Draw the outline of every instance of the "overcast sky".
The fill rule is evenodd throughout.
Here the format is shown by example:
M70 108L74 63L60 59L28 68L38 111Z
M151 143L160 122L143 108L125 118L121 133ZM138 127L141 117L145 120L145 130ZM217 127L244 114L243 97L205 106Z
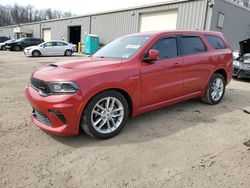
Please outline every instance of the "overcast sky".
M98 12L102 11L113 10L122 8L138 6L138 5L153 4L159 2L165 2L170 0L66 0L14 0L0 0L0 5L14 4L15 2L21 5L26 5L30 4L36 8L39 9L44 9L49 8L66 11L70 11L74 14L80 15L90 13Z

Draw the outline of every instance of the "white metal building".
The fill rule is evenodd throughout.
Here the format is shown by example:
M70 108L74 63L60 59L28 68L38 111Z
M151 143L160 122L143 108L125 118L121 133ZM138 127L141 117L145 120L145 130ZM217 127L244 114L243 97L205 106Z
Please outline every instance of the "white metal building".
M145 31L177 29L196 30L208 30L219 31L223 33L231 45L233 49L238 49L238 42L247 38L250 38L250 9L241 6L229 0L172 0L162 3L130 8L108 12L97 13L60 19L43 21L31 23L1 27L0 28L0 36L9 36L12 38L16 38L30 36L43 38L45 41L53 39L62 39L73 43L82 42L84 35L89 33L99 35L101 43L105 44L120 36L132 33Z

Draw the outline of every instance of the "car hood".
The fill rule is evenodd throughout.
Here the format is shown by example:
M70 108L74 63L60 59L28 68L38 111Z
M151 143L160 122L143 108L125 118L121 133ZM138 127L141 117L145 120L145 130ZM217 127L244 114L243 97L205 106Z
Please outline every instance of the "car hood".
M121 60L107 59L101 59L97 58L99 59L85 59L69 61L65 62L55 63L47 65L36 71L31 76L48 82L51 81L76 81L83 78L93 74L99 74L99 73L111 71L120 66L122 61Z
M25 50L35 49L39 46L28 46L30 47L26 47Z
M12 42L6 42L5 44L9 45L19 43L15 41Z
M239 42L240 48L240 54L243 55L247 53L250 53L250 38Z

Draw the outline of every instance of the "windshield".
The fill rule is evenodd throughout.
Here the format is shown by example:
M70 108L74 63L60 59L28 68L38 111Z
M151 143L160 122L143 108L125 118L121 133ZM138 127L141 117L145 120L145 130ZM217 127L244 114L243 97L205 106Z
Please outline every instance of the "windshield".
M131 57L149 40L150 36L124 36L126 37L121 37L113 41L102 48L93 55L93 58L112 58L127 59Z

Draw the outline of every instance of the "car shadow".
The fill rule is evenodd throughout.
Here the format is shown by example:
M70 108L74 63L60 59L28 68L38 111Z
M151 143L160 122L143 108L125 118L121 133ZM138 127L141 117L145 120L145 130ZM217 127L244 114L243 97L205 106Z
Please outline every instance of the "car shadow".
M65 137L52 135L48 134L52 138L61 143L74 148L78 148L92 146L110 146L126 144L132 144L146 142L170 136L176 133L195 126L202 124L212 124L216 122L219 116L232 112L235 110L241 110L243 114L244 108L249 107L250 105L250 101L246 102L242 102L242 96L250 96L250 91L234 89L228 88L226 92L222 102L217 105L210 105L202 103L199 99L195 100L191 100L180 103L158 110L143 114L137 117L130 119L120 134L110 139L102 140L91 138L81 131L79 135L75 136Z
M67 58L78 57L86 57L84 58L91 57L84 54L74 53L73 52L72 56L58 55L43 56L36 57L32 56L27 56L27 58L35 59L39 59L43 58L44 59L45 58L57 57L61 58L59 57L63 58Z
M250 83L250 78L238 78L234 77L233 79L237 81L246 82Z

